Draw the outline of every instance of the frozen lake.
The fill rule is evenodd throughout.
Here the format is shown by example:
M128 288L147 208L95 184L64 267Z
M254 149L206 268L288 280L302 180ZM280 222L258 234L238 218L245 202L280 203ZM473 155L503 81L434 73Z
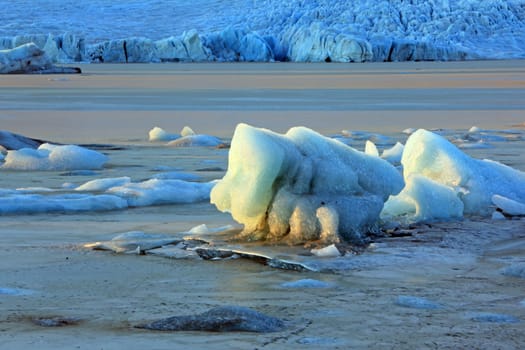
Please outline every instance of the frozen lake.
M523 342L523 278L504 276L499 270L523 259L523 220L498 222L469 220L424 226L412 236L379 242L374 249L358 257L344 256L349 268L333 274L281 271L240 259L212 262L94 252L79 248L83 243L110 239L116 234L129 231L172 234L183 232L203 223L212 228L233 224L231 217L205 202L191 204L155 206L112 211L69 214L0 215L0 299L2 307L0 341L8 348L37 345L44 349L66 349L79 346L135 349L153 347L164 349L176 347L245 348L261 347L303 349L307 345L328 347L369 348L438 346L443 347L516 347ZM63 171L0 171L2 189L29 188L49 188L61 192L65 183L79 185L93 179L127 176L138 182L172 171L197 176L201 182L221 178L227 167L228 150L202 147L178 148L147 142L147 132L156 125L176 134L186 124L199 133L216 135L228 142L237 123L244 122L282 132L291 126L306 125L326 135L341 135L342 129L367 131L377 139L380 150L407 138L404 128L431 128L454 140L475 125L498 137L488 148L464 148L472 157L493 159L524 171L524 63L520 61L478 62L340 65L336 64L244 64L82 65L84 74L67 76L4 76L0 81L0 127L32 137L68 143L98 144L99 150L110 157L106 167L91 173L76 174ZM159 317L200 312L224 303L248 306L291 321L288 330L271 335L187 333L177 335L133 330L132 325ZM78 317L83 320L78 326L42 329L31 322L31 318L52 316ZM324 288L311 288L300 279L318 280ZM365 140L356 139L348 143L362 151ZM283 288L291 282L303 287ZM424 305L440 305L426 310Z

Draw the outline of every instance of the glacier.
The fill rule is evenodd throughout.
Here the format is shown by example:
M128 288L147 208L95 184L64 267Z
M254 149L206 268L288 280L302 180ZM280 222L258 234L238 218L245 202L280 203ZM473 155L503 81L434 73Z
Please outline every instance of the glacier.
M349 1L337 0L291 0L286 2L271 0L220 2L201 0L195 8L185 5L182 12L176 12L183 5L150 1L137 5L103 6L108 11L98 18L96 1L88 5L64 6L62 15L71 17L56 19L52 11L43 7L39 14L21 4L8 3L14 13L32 11L34 20L31 26L22 26L24 20L17 16L21 26L0 24L0 49L10 49L32 42L46 53L52 62L117 62L240 61L347 62L494 59L513 59L525 57L525 2L521 0L410 0ZM79 7L86 12L86 19L78 18ZM118 26L110 25L113 20Z

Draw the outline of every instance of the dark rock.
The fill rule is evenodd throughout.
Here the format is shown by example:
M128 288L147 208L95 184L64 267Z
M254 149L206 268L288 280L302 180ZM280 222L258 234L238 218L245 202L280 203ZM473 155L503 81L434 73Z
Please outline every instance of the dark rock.
M198 331L221 332L236 332L240 331L251 332L276 332L285 328L284 322L280 319L265 315L249 308L236 306L225 306L214 308L204 313L197 315L176 316L158 320L150 323L134 326L138 328L151 330L168 331Z

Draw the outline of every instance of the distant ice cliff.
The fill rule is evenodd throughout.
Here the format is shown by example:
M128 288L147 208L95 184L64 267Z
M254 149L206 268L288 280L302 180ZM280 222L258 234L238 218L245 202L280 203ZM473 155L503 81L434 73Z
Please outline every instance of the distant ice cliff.
M189 15L185 18L178 12L171 16L161 15L162 11L174 11L178 2L167 4L157 1L141 2L141 6L123 5L117 8L98 0L107 11L100 19L87 15L90 23L84 23L74 11L76 21L66 22L50 33L34 34L18 31L16 35L1 36L13 32L0 25L0 49L9 49L32 41L47 53L53 62L122 62L209 61L250 61L343 62L496 59L525 58L525 0L377 0L292 0L288 1L264 0L223 2L199 0L193 10L186 5L183 10ZM97 27L112 28L102 21L116 17L134 19L134 26L120 18L115 29L109 29L105 39L96 39L102 37ZM183 34L167 31L171 27L177 29L184 28ZM143 18L135 16L137 11L144 13Z

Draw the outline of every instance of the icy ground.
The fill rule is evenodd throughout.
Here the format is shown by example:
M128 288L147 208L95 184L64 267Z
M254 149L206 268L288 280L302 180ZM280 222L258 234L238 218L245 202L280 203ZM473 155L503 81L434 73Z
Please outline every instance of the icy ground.
M300 61L389 61L485 59L525 58L525 0L410 0L351 1L313 0L236 0L225 2L212 0L182 1L129 1L124 4L103 0L80 2L68 0L46 1L0 1L0 6L11 10L3 13L0 23L0 48L8 48L27 41L27 35L40 34L43 47L48 33L52 34L58 50L64 49L65 55L55 53L57 60L85 60L111 62L156 62L164 60L259 61L283 60ZM159 50L173 49L181 42L181 50L163 57ZM71 48L81 47L86 44L87 53L71 54ZM171 37L181 39L156 45L153 41ZM118 53L113 52L124 45L116 39L127 39L127 48ZM182 35L195 29L199 37ZM88 48L96 43L106 43L102 47ZM136 37L146 38L151 41L137 41ZM135 45L141 54L134 53ZM64 37L66 31L72 36Z

